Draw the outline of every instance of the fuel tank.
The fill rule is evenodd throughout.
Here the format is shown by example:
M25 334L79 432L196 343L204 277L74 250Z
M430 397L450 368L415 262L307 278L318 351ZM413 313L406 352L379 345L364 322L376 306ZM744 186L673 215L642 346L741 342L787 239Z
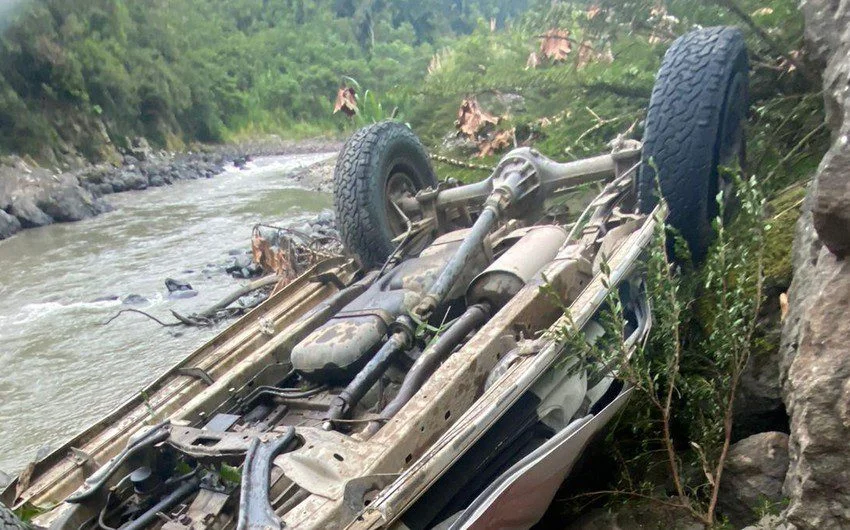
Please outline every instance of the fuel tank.
M439 237L417 257L405 260L371 285L364 293L352 301L326 323L317 329L293 348L291 357L292 367L305 377L313 381L340 384L349 382L377 351L391 324L398 316L411 310L428 290L462 242L468 230L458 230ZM492 262L492 248L489 240L485 240L483 247L469 256L465 264L463 273L448 296L449 300L462 296L469 282Z

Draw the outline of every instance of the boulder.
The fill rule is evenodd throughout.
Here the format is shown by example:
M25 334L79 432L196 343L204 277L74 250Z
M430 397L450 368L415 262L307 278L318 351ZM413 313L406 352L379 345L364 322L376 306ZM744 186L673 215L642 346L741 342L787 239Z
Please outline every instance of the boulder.
M166 278L165 285L169 293L172 293L178 291L189 291L193 290L192 286L188 283L177 280L170 278Z
M143 296L138 294L128 294L120 299L123 305L143 305L149 303L149 300Z
M0 239L5 239L20 231L22 228L21 224L17 218L2 210L0 210Z
M18 219L23 228L32 228L51 224L55 221L51 217L41 210L34 199L31 195L20 195L12 198L11 205L9 212Z
M62 179L59 184L40 194L36 205L56 222L73 222L88 218L103 212L104 210L101 202L95 200L94 196L87 190L80 186L75 178Z
M737 528L756 522L758 518L758 510L767 503L775 505L781 502L783 484L788 467L788 435L780 432L765 432L748 437L731 446L721 481L721 487L718 501L720 511Z

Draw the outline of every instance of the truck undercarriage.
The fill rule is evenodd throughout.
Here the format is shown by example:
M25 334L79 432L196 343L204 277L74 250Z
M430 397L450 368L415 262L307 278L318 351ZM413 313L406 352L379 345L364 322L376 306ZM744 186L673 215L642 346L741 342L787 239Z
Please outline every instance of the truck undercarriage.
M612 289L618 289L626 323L622 333L627 351L644 340L652 327L641 264L652 239L668 219L700 254L715 192L723 185L716 167L742 152L740 101L734 67L719 78L721 102L707 101L716 114L711 146L685 145L689 161L709 150L713 161L700 172L685 174L665 161L664 151L682 131L655 132L675 97L651 105L644 143L617 138L609 155L560 164L527 147L506 154L490 177L478 183L437 182L421 144L405 125L384 121L357 132L343 149L335 173L337 221L352 257L322 262L192 355L103 420L37 464L2 493L6 505L50 507L34 523L60 529L139 530L330 528L528 527L538 520L587 444L625 403L631 390L595 359L582 359L558 340L556 331L571 325L592 342L602 333L598 317ZM737 53L741 34L727 28L710 28L680 46L716 45L718 54ZM598 193L580 215L554 213L550 207L566 194L598 185ZM692 129L706 120L702 113L679 117ZM687 67L710 68L714 62Z

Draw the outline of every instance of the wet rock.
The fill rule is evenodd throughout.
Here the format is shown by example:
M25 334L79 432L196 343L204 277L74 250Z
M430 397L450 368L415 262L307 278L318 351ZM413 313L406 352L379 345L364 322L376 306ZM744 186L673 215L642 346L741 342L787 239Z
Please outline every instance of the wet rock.
M335 215L333 211L329 209L326 209L319 213L317 217L315 222L320 225L327 226L334 226L335 222Z
M722 476L719 503L720 512L727 517L734 526L739 528L756 522L758 518L758 511L765 503L778 504L782 499L782 488L789 462L788 455L788 435L780 432L765 432L748 437L731 446L727 462Z
M192 286L188 283L179 281L171 278L167 278L164 283L169 293L173 293L177 291L188 291L193 290Z
M256 292L242 297L237 300L236 304L240 307L244 309L251 309L257 306L268 298L268 293L258 291Z
M138 190L144 190L149 186L149 182L146 176L145 176L140 172L134 169L122 172L119 179L121 190L119 191Z
M52 451L52 447L49 445L43 445L36 450L35 461L38 462L42 460L48 456Z
M55 187L38 200L37 205L44 213L57 222L74 222L94 216L104 211L103 203L95 199L90 192L79 186L74 177L73 182L68 182Z
M35 200L30 196L13 197L10 209L10 214L16 217L19 221L22 228L31 228L48 225L53 223L53 219L40 209L36 204Z
M6 473L1 470L0 471L0 489L2 489L9 485L13 481L13 477Z
M142 305L146 304L150 301L143 296L136 294L130 294L121 298L121 302L126 305Z
M178 290L170 292L168 296L169 299L185 299L192 298L198 295L198 291L191 289L186 290Z
M115 301L119 300L119 296L115 295L107 295L99 297L98 297L92 300L92 302L96 303L98 302Z
M0 209L0 239L5 239L20 231L22 228L20 221L15 217Z
M166 183L163 177L159 175L154 175L149 177L149 185L152 187L160 187L165 185Z
M247 254L243 254L243 255L232 257L228 264L225 268L225 272L237 278L242 278L247 279L259 275L262 271L257 264L254 264L251 255Z

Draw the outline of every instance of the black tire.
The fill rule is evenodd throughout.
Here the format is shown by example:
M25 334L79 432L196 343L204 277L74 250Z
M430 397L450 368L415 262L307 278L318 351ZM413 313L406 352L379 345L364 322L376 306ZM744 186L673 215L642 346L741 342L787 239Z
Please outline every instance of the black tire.
M29 530L29 527L18 518L11 510L1 503L0 504L0 530Z
M385 121L360 129L348 140L339 156L334 172L334 203L338 228L347 249L358 257L364 267L375 268L382 265L394 249L393 238L404 232L404 224L400 226L398 213L390 210L389 191L414 194L418 190L436 186L437 181L428 156L422 144L408 127L398 122Z
M689 246L692 256L697 261L704 257L712 238L711 221L717 214L716 196L722 184L718 169L744 154L744 126L748 105L748 58L743 35L738 29L730 27L713 27L693 31L677 39L666 53L652 92L646 123L643 144L643 161L638 179L638 209L647 214L656 206L658 182L669 209L668 223L679 231Z

